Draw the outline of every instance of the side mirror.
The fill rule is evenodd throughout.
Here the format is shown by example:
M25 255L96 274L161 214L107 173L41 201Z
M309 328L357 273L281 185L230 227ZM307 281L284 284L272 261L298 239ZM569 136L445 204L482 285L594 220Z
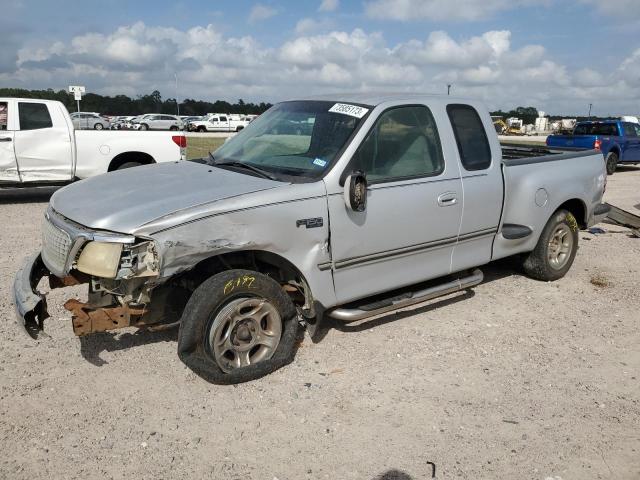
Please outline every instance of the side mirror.
M344 186L344 200L347 207L356 212L362 212L366 209L368 182L367 182L365 173L361 171L355 171L347 177Z

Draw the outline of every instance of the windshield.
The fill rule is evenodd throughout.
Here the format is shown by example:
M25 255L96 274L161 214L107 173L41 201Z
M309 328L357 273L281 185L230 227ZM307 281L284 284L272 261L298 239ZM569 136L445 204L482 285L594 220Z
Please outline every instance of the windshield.
M245 164L249 167L256 167L278 177L294 177L286 179L293 181L298 177L306 179L320 177L329 166L355 131L371 108L361 106L338 104L334 102L316 101L292 101L277 104L254 120L244 129L213 153L213 164L236 163Z

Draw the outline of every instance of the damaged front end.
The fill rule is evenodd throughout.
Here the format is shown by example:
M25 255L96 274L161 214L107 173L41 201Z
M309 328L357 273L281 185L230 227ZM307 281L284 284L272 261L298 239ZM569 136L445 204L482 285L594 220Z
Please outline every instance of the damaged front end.
M78 336L131 326L140 328L167 321L167 312L157 307L150 308L152 291L158 286L156 282L159 270L159 260L155 244L152 240L107 232L90 231L72 222L49 209L44 218L42 252L30 257L17 275L14 282L14 296L18 319L30 336L37 338L48 315L45 295L37 290L38 284L43 277L48 277L50 289L62 288L80 284L89 284L88 302L70 299L63 306L73 314L73 331ZM162 297L163 293L161 287L155 296Z

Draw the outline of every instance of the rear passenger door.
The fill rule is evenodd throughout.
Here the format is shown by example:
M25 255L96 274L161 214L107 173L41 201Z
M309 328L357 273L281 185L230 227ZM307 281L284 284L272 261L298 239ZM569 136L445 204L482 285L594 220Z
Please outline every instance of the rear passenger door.
M496 140L493 150L486 133L492 126L489 116L483 121L474 107L464 104L448 104L447 111L457 146L458 160L461 166L461 174L463 190L463 210L458 239L452 258L452 272L486 264L491 260L493 240L499 225L503 200L503 182L501 168L501 150Z
M19 178L14 149L15 111L15 100L0 101L0 185L3 181L12 183L19 182Z
M18 101L18 124L15 133L15 153L22 182L70 181L73 173L73 161L72 136L66 121L66 111L62 111L57 104Z

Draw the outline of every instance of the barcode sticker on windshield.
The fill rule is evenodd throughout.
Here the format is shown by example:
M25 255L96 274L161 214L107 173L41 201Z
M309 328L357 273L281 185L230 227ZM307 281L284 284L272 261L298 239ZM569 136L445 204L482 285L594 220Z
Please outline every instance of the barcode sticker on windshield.
M370 110L363 107L347 104L335 103L328 112L344 114L358 118L362 118Z

